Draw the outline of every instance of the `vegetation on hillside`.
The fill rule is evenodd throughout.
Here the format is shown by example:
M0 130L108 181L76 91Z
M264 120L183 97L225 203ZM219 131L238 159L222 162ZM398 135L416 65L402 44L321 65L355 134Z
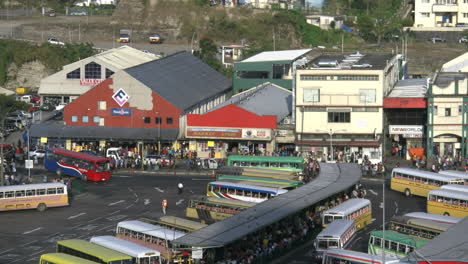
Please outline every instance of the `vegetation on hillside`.
M25 63L37 60L42 62L49 69L54 72L60 70L62 66L63 66L95 54L91 44L87 43L77 44L67 44L63 47L56 45L48 44L38 45L21 41L7 40L0 40L0 85L4 84L7 80L7 74L8 66L12 63L19 67Z

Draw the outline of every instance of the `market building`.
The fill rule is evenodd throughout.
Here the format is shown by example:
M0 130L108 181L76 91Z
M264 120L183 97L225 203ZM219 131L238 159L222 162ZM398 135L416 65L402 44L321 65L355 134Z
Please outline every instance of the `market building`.
M233 94L241 92L266 82L269 82L290 90L292 89L292 79L293 74L291 69L294 62L299 61L310 53L312 49L303 49L299 50L294 50L274 51L262 52L239 62L234 62L233 90Z
M231 89L231 81L189 53L181 52L166 57L159 60L155 60L116 72L112 77L102 82L65 107L63 120L62 124L48 124L32 125L31 130L31 135L36 138L45 137L56 143L64 145L81 145L91 143L107 146L139 146L139 149L148 145L159 150L163 144L173 146L178 137L181 119L184 115L192 113L204 113L225 101Z
M155 55L138 50L128 46L122 46L95 55L64 66L62 70L47 77L41 80L38 92L41 98L41 103L49 102L53 104L66 103L71 102L88 91L96 85L112 76L115 72L157 59Z
M382 161L383 124L383 98L404 75L403 59L402 55L382 54L362 54L358 53L347 55L322 55L309 62L305 69L298 69L296 75L295 97L294 101L296 142L301 152L312 152L323 160L334 160L338 158L351 161L361 161L366 156L371 162L376 163Z
M199 157L207 157L224 158L229 153L246 152L260 154L270 154L274 151L278 150L276 131L280 126L285 132L280 137L279 144L288 144L290 145L294 143L293 128L288 129L281 126L285 123L290 124L292 93L288 90L271 83L265 83L238 94L204 114L187 114L186 118L183 138L189 141L191 150L196 151Z
M468 106L468 52L444 64L441 70L435 74L429 85L428 94L427 119L427 152L428 160L430 161L442 156L449 157L466 159L467 155L468 121L467 122Z

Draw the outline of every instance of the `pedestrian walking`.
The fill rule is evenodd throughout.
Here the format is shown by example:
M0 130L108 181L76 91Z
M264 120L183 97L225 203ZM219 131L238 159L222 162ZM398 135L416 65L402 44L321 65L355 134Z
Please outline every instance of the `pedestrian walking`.
M183 192L183 187L184 187L182 182L180 180L177 186L178 190L178 194L182 194Z
M165 199L163 199L162 202L162 210L164 215L166 215L167 204L167 200Z

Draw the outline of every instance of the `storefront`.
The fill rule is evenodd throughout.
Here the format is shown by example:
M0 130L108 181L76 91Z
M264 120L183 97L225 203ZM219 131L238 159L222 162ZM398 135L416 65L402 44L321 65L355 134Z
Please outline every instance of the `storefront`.
M420 159L424 153L423 130L423 126L419 125L389 125L389 133L392 143L392 148L396 150L396 154L393 150L394 155L398 155L408 160L412 158L416 154Z

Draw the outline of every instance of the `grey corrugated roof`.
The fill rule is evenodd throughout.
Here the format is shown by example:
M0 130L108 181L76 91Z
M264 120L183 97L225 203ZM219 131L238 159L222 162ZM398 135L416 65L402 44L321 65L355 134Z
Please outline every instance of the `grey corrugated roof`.
M436 79L434 80L434 84L440 88L448 87L450 84L456 80L463 80L467 78L468 78L468 73L453 73L445 72L441 72L436 75Z
M232 88L232 82L227 78L191 54L186 52L181 52L166 57L162 59L149 62L130 68L123 70L151 89L156 93L181 110L186 110L200 102L201 102L227 91Z
M30 132L31 137L65 138L97 139L118 140L157 140L159 134L162 141L163 140L176 140L178 133L178 129L167 129L161 128L158 135L158 129L154 128L129 128L115 127L93 126L66 126L61 124L51 123L46 123L42 124L31 125Z
M340 163L336 164L324 163L320 163L321 168L319 176L314 180L304 186L271 199L245 210L238 214L219 222L210 225L202 229L193 232L173 241L174 244L208 248L221 247L229 244L249 234L261 229L314 204L332 195L345 190L359 182L361 176L361 172L358 165L349 163Z
M426 96L427 88L427 84L428 80L426 79L407 79L405 80L401 80L397 82L397 83L390 93L387 97L392 98L423 98Z
M266 115L272 115L277 116L277 123L281 122L286 117L290 115L292 110L292 92L274 84L268 82L235 95L229 99L211 110L211 111L233 104L246 110L261 116Z
M416 250L420 254L411 253L406 259L410 261L415 260L442 261L451 261L468 262L468 236L465 235L468 229L468 217L465 217L464 219L436 237L432 240L428 241L427 244ZM426 259L421 259L421 254Z
M360 54L363 55L358 61L353 64L356 65L362 65L367 64L371 66L368 68L350 67L352 68L343 68L343 70L381 70L386 68L387 64L395 55L389 54ZM344 55L338 54L333 53L331 54L327 54L319 56L313 59L311 63L317 65L321 61L337 61L341 64L346 57L351 55L349 54ZM328 69L326 68L318 68L311 68L314 69Z

